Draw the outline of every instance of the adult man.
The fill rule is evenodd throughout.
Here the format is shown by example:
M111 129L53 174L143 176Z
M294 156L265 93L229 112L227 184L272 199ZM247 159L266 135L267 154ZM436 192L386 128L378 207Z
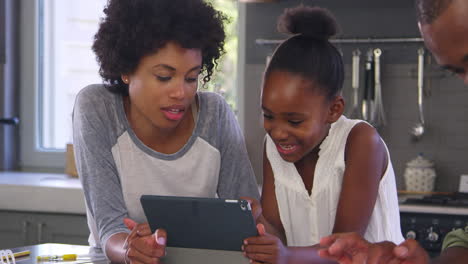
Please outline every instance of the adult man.
M459 229L448 234L444 241L443 250L440 256L431 262L428 255L420 245L414 240L409 239L397 246L390 242L384 242L373 244L367 242L358 235L353 233L332 235L321 239L321 245L327 247L318 253L323 257L335 260L341 264L374 263L386 263L393 264L400 263L407 264L448 263L452 264L463 263L468 263L468 231ZM457 75L468 85L468 0L416 0L416 5L418 21L418 25L426 46L432 53L438 64Z

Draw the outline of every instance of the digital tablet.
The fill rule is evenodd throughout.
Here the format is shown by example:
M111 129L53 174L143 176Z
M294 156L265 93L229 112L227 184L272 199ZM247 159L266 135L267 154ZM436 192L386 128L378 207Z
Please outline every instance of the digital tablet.
M168 232L167 247L190 248L241 251L241 247L245 238L258 235L255 222L254 221L249 203L244 200L234 200L214 198L201 198L147 195L143 195L140 200L151 229L154 233L156 229L163 228Z

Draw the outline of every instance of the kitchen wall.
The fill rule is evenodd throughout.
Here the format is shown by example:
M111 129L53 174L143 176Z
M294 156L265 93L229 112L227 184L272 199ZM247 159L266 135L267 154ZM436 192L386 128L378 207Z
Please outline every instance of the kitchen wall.
M379 131L389 148L397 177L398 188L403 189L403 173L407 162L421 152L435 162L438 175L436 186L437 191L458 191L459 174L468 173L468 142L465 138L468 133L468 91L462 81L447 73L440 71L430 55L426 56L425 112L427 125L427 134L418 142L411 141L409 130L417 121L417 50L422 44L351 45L343 44L338 46L342 52L347 66L344 93L349 107L351 103L349 99L351 86L350 69L351 51L359 47L363 53L370 47L379 47L383 50L382 61L382 89L384 105L388 122L386 126ZM316 5L329 8L336 16L342 30L338 38L366 38L370 37L381 38L419 37L412 0L359 0L349 1L339 0L293 1L279 0L274 3L255 3L241 4L242 19L240 32L245 31L245 36L240 37L241 61L246 61L240 69L240 85L244 100L245 109L241 110L240 119L244 128L248 149L257 176L261 181L263 132L260 106L260 89L266 56L273 51L274 46L263 46L255 44L255 39L281 39L286 37L276 32L276 20L284 8L296 6L301 3L308 5Z

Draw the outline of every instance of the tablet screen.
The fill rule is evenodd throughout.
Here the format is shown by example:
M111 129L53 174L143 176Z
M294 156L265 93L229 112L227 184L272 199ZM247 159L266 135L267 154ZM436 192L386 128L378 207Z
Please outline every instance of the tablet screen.
M140 200L144 211L152 231L161 228L165 229L168 233L167 246L174 247L211 249L241 251L242 242L245 238L257 235L256 225L252 216L251 208L247 201L243 200L233 200L214 198L201 198L147 195L143 195Z

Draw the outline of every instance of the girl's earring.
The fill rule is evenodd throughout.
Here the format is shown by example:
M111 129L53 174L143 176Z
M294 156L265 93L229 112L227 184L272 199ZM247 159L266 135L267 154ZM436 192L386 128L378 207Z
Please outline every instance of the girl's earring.
M127 77L124 77L123 80L124 83L127 84L128 84L129 81Z

